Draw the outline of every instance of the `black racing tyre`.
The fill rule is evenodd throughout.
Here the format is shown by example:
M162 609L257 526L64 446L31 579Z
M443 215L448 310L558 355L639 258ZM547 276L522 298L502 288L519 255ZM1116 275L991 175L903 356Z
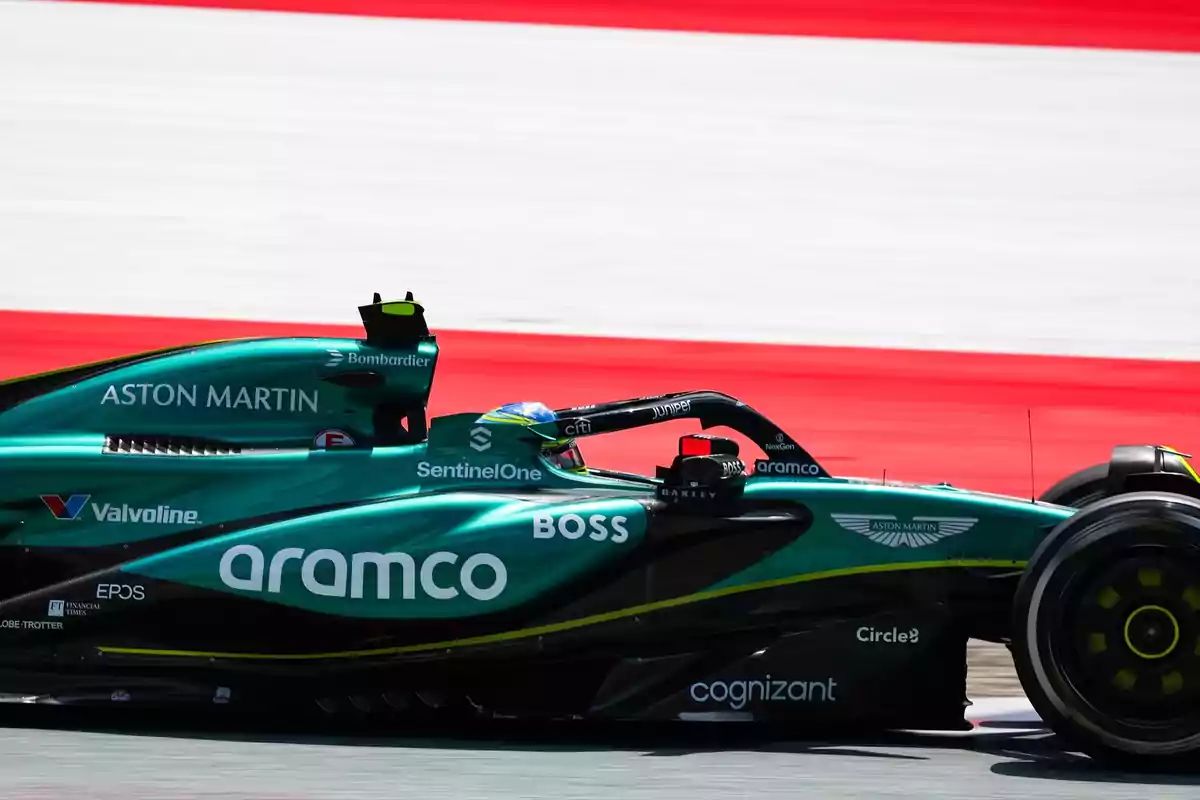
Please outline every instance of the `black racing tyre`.
M1097 759L1127 767L1151 769L1193 767L1200 749L1200 500L1163 492L1139 492L1113 496L1085 508L1058 526L1034 553L1015 593L1013 659L1025 692L1040 715L1064 740Z
M1108 494L1106 484L1109 473L1109 463L1105 462L1078 471L1059 481L1041 495L1038 499L1044 502L1079 508L1102 499Z

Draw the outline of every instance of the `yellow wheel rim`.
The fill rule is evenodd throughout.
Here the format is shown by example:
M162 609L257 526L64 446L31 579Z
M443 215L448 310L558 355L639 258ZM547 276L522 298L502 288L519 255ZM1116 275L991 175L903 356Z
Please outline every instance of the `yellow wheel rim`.
M1125 622L1124 629L1124 641L1128 648L1136 655L1143 659L1150 660L1162 658L1171 654L1177 646L1180 639L1180 627L1177 619L1174 614L1167 609L1157 605L1143 605L1130 613ZM1172 627L1172 639L1169 645L1160 652L1155 653L1145 652L1141 650L1133 644L1130 634L1130 628L1133 622L1139 615L1151 611L1161 613L1166 616Z

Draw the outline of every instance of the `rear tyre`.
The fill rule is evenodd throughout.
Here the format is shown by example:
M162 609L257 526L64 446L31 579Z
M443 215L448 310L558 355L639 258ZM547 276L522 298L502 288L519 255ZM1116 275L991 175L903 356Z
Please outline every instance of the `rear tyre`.
M1061 480L1041 495L1039 499L1044 502L1071 507L1080 508L1103 499L1108 493L1106 484L1109 474L1109 466L1107 462L1089 467L1072 474Z
M1179 768L1200 753L1200 501L1176 494L1143 492L1116 496L1084 508L1053 531L1033 555L1015 593L1013 660L1026 694L1043 719L1065 740L1099 760L1137 768Z

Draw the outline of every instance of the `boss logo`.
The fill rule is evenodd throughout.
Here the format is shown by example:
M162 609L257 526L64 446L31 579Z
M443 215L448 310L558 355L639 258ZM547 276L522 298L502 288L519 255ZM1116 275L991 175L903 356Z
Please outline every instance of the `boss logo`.
M140 585L112 584L98 584L96 595L96 599L115 599L140 601L145 598L144 587Z
M738 460L726 461L722 463L722 476L727 478L743 474L744 468L744 462Z
M533 539L550 539L558 535L570 540L580 539L586 534L589 539L596 541L610 540L614 543L624 543L628 538L627 517L623 516L610 517L598 514L590 515L586 520L583 516L575 514L564 514L555 519L551 514L533 516Z

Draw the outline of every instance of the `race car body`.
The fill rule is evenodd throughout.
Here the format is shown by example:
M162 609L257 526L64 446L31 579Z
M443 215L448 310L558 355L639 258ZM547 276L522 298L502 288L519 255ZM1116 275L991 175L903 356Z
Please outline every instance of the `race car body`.
M643 720L744 719L876 728L962 728L967 638L1014 642L1027 688L1053 725L1058 703L1091 722L1060 725L1093 753L1169 757L1195 749L1197 704L1200 590L1189 559L1200 505L1182 495L1137 493L1081 509L936 485L911 485L832 476L791 436L740 400L716 392L696 391L533 413L527 405L425 418L439 347L411 297L361 307L366 338L230 340L143 354L0 384L0 641L0 691L56 702L321 703L337 698L397 714ZM584 463L577 441L677 418L729 429L763 451L748 474L734 439L692 433L653 477L611 472ZM1141 535L1146 516L1174 520L1162 550L1139 541L1136 565L1107 555L1102 566L1135 568L1129 587L1084 560L1030 569L1107 524L1121 536ZM1155 734L1136 733L1152 717Z

